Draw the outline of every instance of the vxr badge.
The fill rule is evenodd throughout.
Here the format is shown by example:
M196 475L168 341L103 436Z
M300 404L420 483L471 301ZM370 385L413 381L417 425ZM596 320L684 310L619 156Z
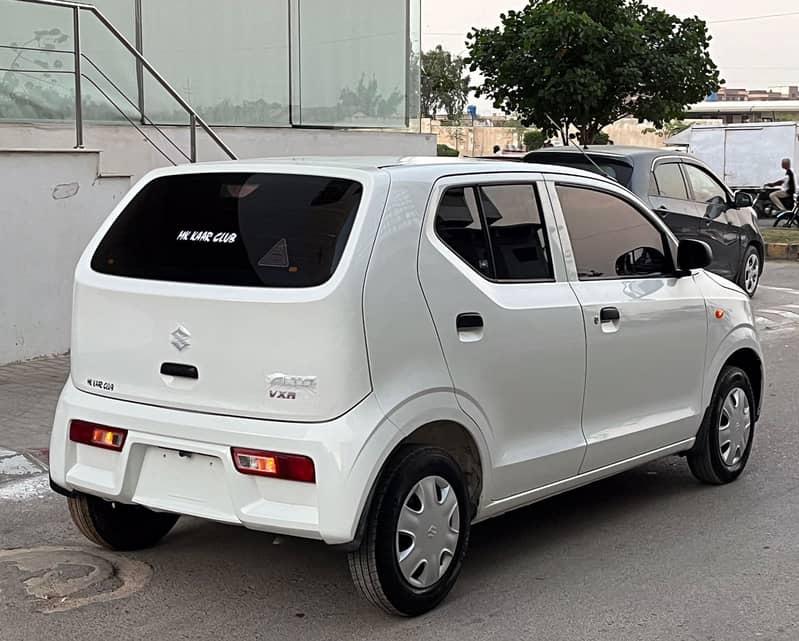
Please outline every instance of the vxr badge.
M191 346L191 333L184 327L180 325L170 334L171 338L171 344L180 352Z

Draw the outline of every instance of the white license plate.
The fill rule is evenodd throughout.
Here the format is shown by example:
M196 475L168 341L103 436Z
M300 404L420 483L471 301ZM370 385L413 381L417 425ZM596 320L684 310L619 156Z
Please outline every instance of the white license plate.
M216 457L152 447L146 450L133 501L152 508L197 516L230 523L238 523L228 490L223 462Z

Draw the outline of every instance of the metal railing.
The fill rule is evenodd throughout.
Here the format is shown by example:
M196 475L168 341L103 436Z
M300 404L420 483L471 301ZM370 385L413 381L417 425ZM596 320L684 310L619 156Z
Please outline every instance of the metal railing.
M83 73L82 64L84 60L93 68L123 97L125 101L141 114L141 124L151 126L187 160L192 163L197 162L197 127L201 128L229 158L235 160L236 156L217 134L166 80L141 53L106 17L102 12L93 5L62 0L15 0L24 3L59 7L71 10L73 27L73 50L46 49L35 47L21 47L24 49L70 54L74 57L73 71L59 71L49 70L47 73L74 74L75 110L75 126L76 148L84 148L84 130L82 80L85 80L94 86L128 122L140 132L149 143L171 163L176 164L138 124L134 122L114 100L90 77ZM137 69L146 70L159 85L176 101L189 117L190 150L188 155L173 141L146 115L142 104L136 104L81 49L81 11L93 14L97 19L137 61ZM0 71L25 72L36 73L42 70L0 69ZM0 45L0 48L19 50L19 46ZM140 76L137 83L141 86L142 80Z

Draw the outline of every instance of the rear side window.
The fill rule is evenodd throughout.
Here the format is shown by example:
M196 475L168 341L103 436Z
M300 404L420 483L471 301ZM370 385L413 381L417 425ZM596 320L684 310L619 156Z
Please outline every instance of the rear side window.
M485 276L491 277L493 273L486 239L473 188L469 187L451 188L445 192L439 205L435 223L436 234L452 251L473 268Z
M520 185L486 186L480 188L481 202L488 230L495 266L495 278L502 280L526 280L551 279L553 275L545 231L542 223L540 211L533 185Z
M670 198L682 200L688 200L688 196L684 179L678 163L661 163L656 166L654 170L654 175L657 185L658 194L665 198Z
M155 179L139 192L115 221L95 252L91 264L95 271L111 275L155 280L238 286L289 287L308 287L322 284L332 276L344 251L363 193L361 184L347 179L300 175L239 173L207 173L169 176Z
M534 184L506 184L449 188L442 197L435 220L436 233L443 242L464 261L487 278L504 282L553 279L553 273L546 235Z

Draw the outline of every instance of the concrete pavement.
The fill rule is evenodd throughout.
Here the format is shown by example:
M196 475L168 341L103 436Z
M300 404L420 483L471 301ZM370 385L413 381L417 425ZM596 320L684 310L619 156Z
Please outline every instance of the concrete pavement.
M799 331L799 263L769 264L755 303L767 361L768 385L753 456L745 475L732 485L714 489L695 483L682 458L669 458L476 526L462 576L452 594L438 610L413 621L386 617L360 600L350 582L344 555L315 542L281 538L185 518L163 544L151 550L103 558L70 525L63 500L35 486L43 477L34 473L23 479L0 478L0 550L45 546L78 548L46 553L58 570L41 585L48 572L15 550L13 558L0 552L0 641L43 639L233 639L373 640L413 638L417 640L540 639L550 641L726 641L799 639L799 480L796 383ZM57 388L67 372L66 358L0 368L0 448L25 450L25 459L36 463L35 452L45 446ZM29 589L47 597L70 581L85 588L76 596L101 595L96 602L62 612L53 610L52 598L28 596Z

